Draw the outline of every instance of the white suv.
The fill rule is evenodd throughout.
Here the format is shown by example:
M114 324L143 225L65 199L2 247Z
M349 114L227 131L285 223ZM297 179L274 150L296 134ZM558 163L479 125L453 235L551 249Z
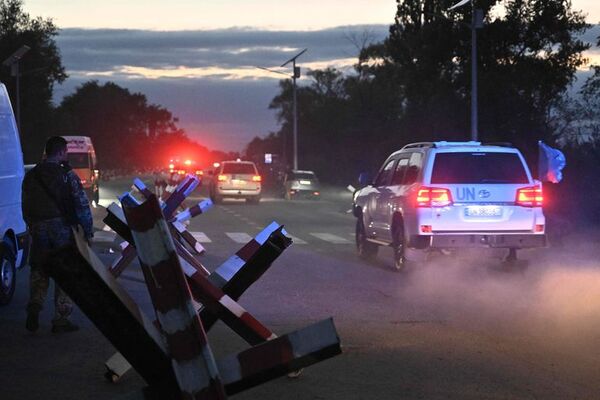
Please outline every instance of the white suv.
M358 254L363 258L375 257L379 245L392 246L394 250L394 267L401 270L409 260L411 252L432 248L446 249L451 248L484 247L505 248L509 249L507 260L516 260L516 249L542 247L546 246L545 219L542 210L543 197L541 183L533 179L524 159L518 150L506 145L483 144L479 142L434 142L409 144L387 158L373 182L354 194L353 213L357 217L356 230L356 242Z
M223 198L238 198L245 199L247 203L258 204L261 197L261 186L262 178L259 174L255 164L250 161L244 161L238 160L236 161L223 161L220 165L214 172L209 187L210 197L214 204L218 204L222 202Z

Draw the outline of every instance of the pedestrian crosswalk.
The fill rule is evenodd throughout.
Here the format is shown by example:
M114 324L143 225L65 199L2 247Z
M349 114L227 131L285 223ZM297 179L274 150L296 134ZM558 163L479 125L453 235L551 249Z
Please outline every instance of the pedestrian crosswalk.
M326 243L338 245L354 244L353 238L354 234L349 232L345 234L335 234L323 232L313 232L299 236L287 234L292 240L295 245L312 245L322 243ZM200 243L205 243L222 242L225 238L238 244L244 244L253 239L252 233L242 232L209 233L197 231L190 231L193 237ZM105 225L102 229L100 229L95 232L93 241L99 243L110 243L122 241L117 234Z
M333 234L327 233L310 233L310 235L322 240L328 242L336 244L347 244L351 243L349 240L339 236Z
M226 232L225 234L232 240L237 243L243 244L248 243L251 239L252 241L253 237L246 233L240 232Z

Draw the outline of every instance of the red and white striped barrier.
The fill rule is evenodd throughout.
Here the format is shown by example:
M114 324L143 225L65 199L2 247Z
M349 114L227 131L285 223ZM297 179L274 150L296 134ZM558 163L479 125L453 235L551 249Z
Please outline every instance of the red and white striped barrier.
M201 399L226 399L225 393L216 364L200 319L193 306L191 293L175 252L175 247L158 201L153 195L143 204L136 207L124 207L124 212L133 237L149 291L159 322L167 341L168 349L173 361L173 369L184 398Z
M206 212L210 208L214 205L210 199L206 199L201 201L193 206L186 209L175 216L175 221L182 223L195 217Z
M224 358L217 363L227 394L234 394L289 373L293 373L316 363L332 357L341 354L340 341L334 325L332 319L327 319L307 327L253 347L238 354Z
M208 278L213 285L232 300L237 300L245 290L262 275L291 242L283 233L283 227L274 221L220 267ZM233 312L226 310L220 310L218 305L211 308L202 306L198 310L204 327L207 332L222 315L229 319L229 326L249 343L254 344L276 337L272 332L257 321L256 325L244 321L245 310L232 306ZM184 272L188 277L188 283L192 289L192 294L198 302L200 295L193 290L196 284L192 279L198 274L203 277L208 275L206 269L190 254L182 256L186 249L178 249L181 264ZM105 363L111 380L116 381L128 370L120 357L116 355ZM231 282L226 281L221 275L225 275L224 269L231 275ZM237 262L234 268L232 260L242 260L244 262ZM241 319L241 321L236 321L232 314ZM176 247L182 246L174 241ZM125 227L120 229L129 229L124 222ZM221 276L216 273L220 270ZM219 298L218 294L213 298ZM210 291L215 291L211 287ZM245 259L241 259L240 255Z

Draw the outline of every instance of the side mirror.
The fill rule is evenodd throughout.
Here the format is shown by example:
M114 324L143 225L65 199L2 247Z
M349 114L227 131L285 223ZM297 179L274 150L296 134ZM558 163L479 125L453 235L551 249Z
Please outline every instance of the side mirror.
M359 174L358 181L360 185L364 187L365 186L369 185L371 183L371 179L370 174L366 172L363 172Z

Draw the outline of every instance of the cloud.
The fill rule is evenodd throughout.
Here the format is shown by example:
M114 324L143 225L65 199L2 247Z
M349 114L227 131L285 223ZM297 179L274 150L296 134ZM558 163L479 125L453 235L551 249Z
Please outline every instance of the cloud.
M380 41L387 35L388 25L361 25L359 26L341 27L315 31L271 31L240 28L200 31L161 31L88 29L63 29L57 40L63 56L65 64L69 70L100 74L112 72L116 73L124 67L130 67L163 70L181 70L186 69L199 72L199 69L250 69L258 66L267 67L275 67L280 65L304 47L310 49L302 57L302 63L321 63L333 60L344 60L357 56L358 50L349 38L368 32L371 41ZM263 77L264 73L256 71L256 77Z
M277 129L277 123L268 105L279 90L278 83L284 76L259 69L264 66L291 75L291 67L279 68L281 64L304 48L309 50L298 60L305 78L307 70L335 67L345 71L351 71L363 39L370 43L381 41L388 35L388 25L356 25L310 31L278 31L243 28L185 31L164 31L109 29L62 29L57 39L64 63L70 78L56 90L55 101L72 92L76 86L88 80L113 81L131 90L145 93L151 102L165 106L180 119L180 125L192 136L208 146L229 150L242 150L254 136L261 136ZM600 34L600 26L596 25L581 38L595 45ZM594 46L586 55L592 63L600 64L600 50ZM590 75L587 66L577 74L582 78Z
M240 28L194 31L165 31L98 29L62 29L57 39L64 63L70 78L56 90L56 102L87 80L112 81L129 89L146 94L150 101L165 106L180 119L180 124L190 136L213 148L240 150L255 136L262 136L277 129L275 117L268 105L279 89L278 83L284 76L256 68L267 67L291 75L291 69L278 67L302 49L309 48L299 61L304 77L307 70L331 66L347 70L351 69L356 60L358 49L352 40L358 43L364 36L372 42L384 40L388 31L388 25L358 25L311 31L275 31Z

